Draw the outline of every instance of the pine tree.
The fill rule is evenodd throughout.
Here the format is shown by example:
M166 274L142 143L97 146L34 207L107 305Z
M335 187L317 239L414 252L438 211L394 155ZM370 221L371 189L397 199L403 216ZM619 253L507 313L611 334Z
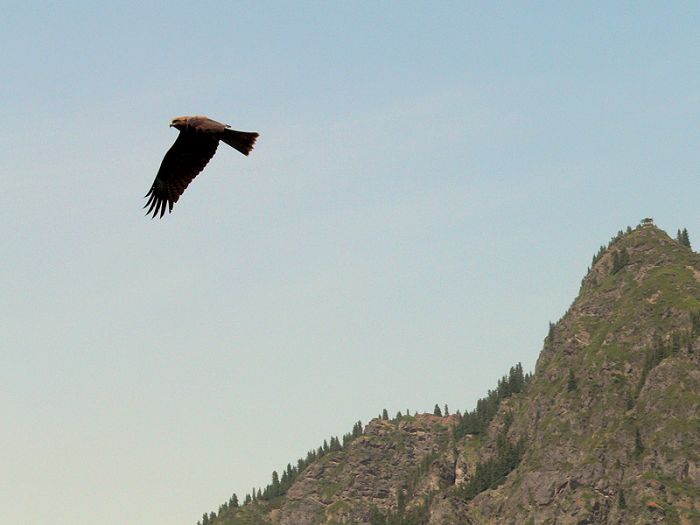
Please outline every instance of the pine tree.
M442 417L442 413L440 408L438 404L435 404L434 409L433 415Z
M448 406L446 403L444 406L443 414L445 417L449 416L449 411Z
M644 451L644 447L639 430L639 428L636 428L635 433L634 457L639 458Z
M406 494L403 489L399 489L397 496L397 513L400 518L405 513L406 507Z
M277 471L273 471L272 474L272 482L270 492L271 492L270 497L274 498L280 495L280 484L279 477Z
M623 250L615 251L613 255L613 263L611 271L612 274L616 274L629 263L629 254L625 248L621 248Z
M233 508L235 508L239 507L239 501L237 495L234 493L229 501L229 506Z
M352 437L355 438L361 436L363 432L362 424L361 421L357 421L353 427L352 433Z
M681 244L689 248L691 248L691 244L689 238L688 232L686 228L683 228L682 232L681 233Z
M618 507L621 509L626 509L627 505L626 504L626 500L624 495L624 491L621 487L618 493Z
M382 412L381 419L383 420L387 420L389 419L388 412L386 408L384 408Z

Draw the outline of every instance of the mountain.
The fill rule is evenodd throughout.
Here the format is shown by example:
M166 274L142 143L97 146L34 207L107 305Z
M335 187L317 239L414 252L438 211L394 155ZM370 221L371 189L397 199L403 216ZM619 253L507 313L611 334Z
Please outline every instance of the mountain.
M359 422L341 443L337 438L288 468L252 501L240 505L233 499L203 518L202 525L277 524L281 525L332 524L595 524L700 523L700 258L680 235L676 241L648 221L641 226L621 232L595 255L575 300L560 321L551 324L533 375L524 375L518 364L469 413L444 416L426 414L400 415L390 420L386 413L363 427Z

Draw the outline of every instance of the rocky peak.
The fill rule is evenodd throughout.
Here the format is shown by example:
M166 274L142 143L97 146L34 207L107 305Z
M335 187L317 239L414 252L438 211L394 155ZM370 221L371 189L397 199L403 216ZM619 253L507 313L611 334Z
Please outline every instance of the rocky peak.
M212 525L269 523L285 525L326 524L525 524L700 523L700 256L650 223L618 235L596 255L573 304L557 323L551 325L531 380L500 384L476 409L461 416L440 417L425 414L391 420L375 419L351 443L312 462L300 473L285 494L218 514Z

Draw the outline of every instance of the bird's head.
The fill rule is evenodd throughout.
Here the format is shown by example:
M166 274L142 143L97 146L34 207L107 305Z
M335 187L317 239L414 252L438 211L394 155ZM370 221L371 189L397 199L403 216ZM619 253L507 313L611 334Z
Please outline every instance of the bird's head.
M174 127L178 129L182 129L186 127L188 122L188 117L184 116L180 117L177 117L173 118L170 124L170 127Z

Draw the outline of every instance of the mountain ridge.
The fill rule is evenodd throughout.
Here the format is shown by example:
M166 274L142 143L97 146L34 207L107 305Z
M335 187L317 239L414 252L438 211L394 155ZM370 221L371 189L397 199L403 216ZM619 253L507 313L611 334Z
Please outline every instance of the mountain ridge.
M502 523L507 524L700 523L700 255L648 222L619 234L595 255L575 300L559 321L551 325L531 378L513 370L470 412L443 417L426 414L374 420L364 427L306 462L299 461L297 473L287 469L286 487L236 507L231 500L216 513L204 514L201 525L275 524L286 525L358 523L367 524L439 524Z

